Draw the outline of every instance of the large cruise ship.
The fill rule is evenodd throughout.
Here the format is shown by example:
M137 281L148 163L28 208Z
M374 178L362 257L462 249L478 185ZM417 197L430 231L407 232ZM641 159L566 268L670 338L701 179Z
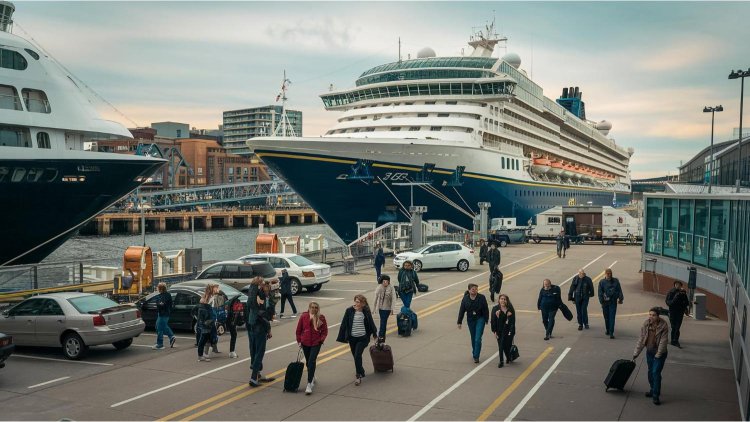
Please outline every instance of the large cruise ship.
M312 206L342 239L348 242L359 237L356 222L408 221L411 206L427 206L426 219L447 220L471 229L480 202L491 202L490 217L516 217L520 224L552 206L573 204L622 205L630 201L629 162L634 150L621 147L607 136L612 126L608 121L588 122L579 87L564 88L556 101L544 96L542 89L520 67L521 59L513 52L500 58L491 57L497 44L505 40L493 33L493 25L472 36L469 45L474 49L469 56L438 57L430 47L419 51L417 59L401 60L368 69L357 80L354 88L321 94L325 109L342 112L336 125L320 137L271 136L248 139L250 148Z
M4 266L39 262L72 235L78 227L140 185L166 161L154 158L84 151L84 142L115 137L132 137L128 130L118 123L102 119L79 86L65 69L30 42L11 33L13 4L0 0L0 267Z

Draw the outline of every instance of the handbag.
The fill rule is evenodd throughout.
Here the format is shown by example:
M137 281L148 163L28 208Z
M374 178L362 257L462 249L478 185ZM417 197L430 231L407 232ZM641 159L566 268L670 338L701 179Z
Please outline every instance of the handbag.
M520 356L519 351L516 345L514 344L513 344L510 349L510 357L511 361L513 361L517 360Z

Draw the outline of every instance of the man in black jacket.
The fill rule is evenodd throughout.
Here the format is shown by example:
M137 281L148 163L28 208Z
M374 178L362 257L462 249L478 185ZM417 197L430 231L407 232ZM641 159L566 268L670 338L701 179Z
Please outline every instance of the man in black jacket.
M480 250L479 254L480 260L480 265L483 265L484 261L487 260L488 251L488 247L484 239L480 239Z
M671 345L681 348L679 341L680 333L680 328L685 314L689 307L689 300L687 296L687 292L684 290L682 282L678 281L674 281L674 287L666 294L666 303L669 308L669 317L671 328Z
M605 324L605 329L606 335L609 335L610 339L614 339L614 328L617 309L617 305L623 303L624 297L620 283L618 279L613 277L612 269L608 267L605 271L605 277L599 281L598 296L599 300L602 307Z
M489 269L490 273L500 266L501 259L501 255L497 246L494 242L491 243L487 258L489 265Z
M282 274L279 280L280 284L281 304L281 310L278 318L284 318L284 314L285 304L288 301L292 309L292 318L295 318L297 315L297 310L293 300L292 290L291 287L292 281L286 269L282 269Z
M588 314L587 309L589 301L589 298L594 296L594 290L593 283L590 277L588 277L583 269L579 269L578 273L572 280L568 295L568 300L575 303L577 313L578 331L582 330L584 326L589 330Z
M550 279L543 279L543 286L540 290L538 298L537 308L541 311L542 321L545 328L545 335L544 340L549 340L552 336L553 329L555 324L555 316L562 302L561 295L561 291L560 287L552 284Z
M471 283L468 286L468 290L462 299L459 311L457 323L458 329L461 329L465 313L467 317L467 322L472 344L472 355L475 363L479 363L479 359L482 343L482 338L484 327L489 321L489 309L488 304L484 295L478 293L478 285Z

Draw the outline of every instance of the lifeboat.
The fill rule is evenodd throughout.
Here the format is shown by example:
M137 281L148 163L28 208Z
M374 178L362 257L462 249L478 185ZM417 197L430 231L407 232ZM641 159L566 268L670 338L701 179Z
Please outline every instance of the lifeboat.
M575 169L573 165L570 163L565 163L564 165L563 163L563 168L562 175L565 177L572 178L575 173Z
M552 160L551 159L549 172L552 174L556 175L560 175L562 174L564 169L563 166L563 162L558 160Z
M585 167L581 169L582 174L581 175L581 179L585 181L591 181L592 179L592 173L591 169Z
M531 168L532 172L539 174L543 174L549 172L551 167L551 160L541 157L536 157L532 159L532 164Z

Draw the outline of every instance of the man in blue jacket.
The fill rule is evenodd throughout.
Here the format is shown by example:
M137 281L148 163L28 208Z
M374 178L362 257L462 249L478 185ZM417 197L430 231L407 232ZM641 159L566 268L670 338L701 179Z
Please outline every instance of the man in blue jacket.
M605 277L599 283L598 294L599 300L603 310L603 314L605 322L606 334L610 336L610 339L614 339L614 328L618 302L621 305L625 299L618 279L613 277L611 268L605 269Z

